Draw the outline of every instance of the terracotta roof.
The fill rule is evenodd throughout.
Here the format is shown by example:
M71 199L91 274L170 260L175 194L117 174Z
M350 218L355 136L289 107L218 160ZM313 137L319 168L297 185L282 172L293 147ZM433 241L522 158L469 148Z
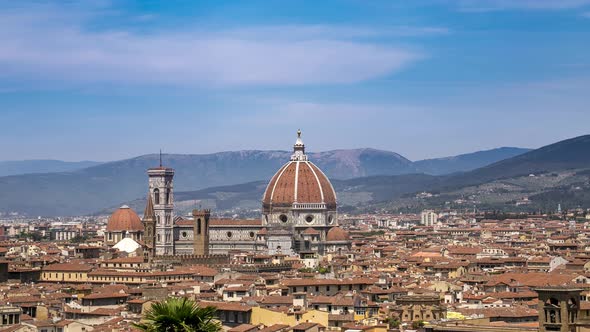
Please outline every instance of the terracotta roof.
M295 203L325 203L328 209L336 209L336 194L330 182L326 176L319 168L309 161L301 161L297 160L288 162L273 176L267 187L263 196L263 208L269 208L272 206L283 206L290 207Z
M113 213L109 219L107 226L107 231L111 232L132 231L144 231L144 226L136 212L132 209L125 205L124 205Z
M195 221L187 219L182 218L179 218L175 221L175 225L184 226L194 226L195 222Z
M253 309L251 307L243 304L238 303L224 302L216 302L202 301L198 304L205 307L210 306L214 307L218 310L225 311L243 311L245 312L250 311Z
M262 329L257 332L277 332L285 329L289 327L289 325L279 324L275 324L268 327Z
M307 230L306 228L302 234L309 235L316 235L320 234L319 231L316 230L312 228L307 228Z
M257 331L258 330L257 326L249 324L242 324L228 330L228 332L245 332L255 330Z
M144 262L144 258L141 256L135 256L133 257L120 257L109 259L102 262L104 263L142 263Z
M51 264L44 267L43 266L43 271L62 272L90 272L92 269L92 267L86 264L68 263L57 263L55 264Z
M330 242L343 241L349 241L350 239L349 233L339 227L332 227L328 232L326 237L326 241Z
M129 294L119 293L95 293L87 295L82 299L100 299L119 298L126 298L130 295Z
M306 323L301 323L297 325L292 328L294 330L307 330L312 328L320 324L316 323L310 322L304 322Z
M282 281L283 285L292 287L301 286L340 285L351 285L358 284L371 285L378 281L375 279L358 277L360 278L344 279L287 279Z
M578 275L576 274L539 273L538 272L524 273L518 273L511 272L493 276L487 284L491 286L496 284L503 283L508 285L512 285L516 284L531 287L555 286L571 284Z

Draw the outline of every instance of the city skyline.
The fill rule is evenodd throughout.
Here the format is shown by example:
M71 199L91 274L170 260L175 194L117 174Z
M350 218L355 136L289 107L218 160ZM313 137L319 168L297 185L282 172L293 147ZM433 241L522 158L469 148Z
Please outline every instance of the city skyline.
M288 150L299 127L310 151L369 147L397 152L412 160L447 156L505 146L534 148L588 133L586 124L590 121L586 88L590 82L590 46L583 42L590 38L590 0L542 1L445 1L413 3L384 1L266 2L235 2L195 3L187 1L166 2L102 1L80 2L23 2L0 5L0 71L0 121L4 124L0 139L6 143L1 160L44 159L112 161L157 152L161 147L165 153L208 153L241 149Z

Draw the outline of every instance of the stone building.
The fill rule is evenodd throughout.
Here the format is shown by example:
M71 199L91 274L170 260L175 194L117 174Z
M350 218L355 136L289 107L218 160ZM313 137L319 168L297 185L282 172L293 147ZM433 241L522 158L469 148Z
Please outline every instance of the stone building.
M160 167L148 169L149 185L149 193L152 199L153 205L153 210L155 218L155 251L156 255L171 255L175 253L173 236L174 234L174 227L173 222L174 218L173 201L173 184L174 170L171 168L163 167L160 162Z
M229 250L261 251L270 254L290 254L305 252L324 254L328 252L340 252L350 247L350 240L347 232L338 227L336 194L329 180L323 172L309 160L305 152L305 146L301 138L301 130L298 134L290 160L278 170L268 183L262 199L262 215L260 220L212 220L209 227L209 250L213 253L225 253Z
M432 210L426 210L421 213L421 225L430 226L434 226L438 221L438 215Z
M116 210L110 217L108 221L105 233L105 238L104 240L108 247L112 247L120 241L127 237L139 242L143 240L144 225L136 212L127 205L124 205Z
M440 303L441 301L438 295L408 295L404 296L400 296L396 299L396 303L390 310L394 312L397 317L403 322L414 321L426 321L444 319L446 318L446 307Z
M143 244L146 258L158 256L226 254L231 250L291 255L298 253L313 253L317 254L340 253L349 249L351 244L350 237L346 231L338 227L336 194L328 178L318 167L308 160L299 130L293 153L289 161L279 169L269 182L262 199L262 214L259 220L210 219L210 210L194 210L191 217L174 217L173 169L161 166L147 170L149 189L143 220L131 209L125 206L116 211L110 218L104 241L111 247L126 237Z

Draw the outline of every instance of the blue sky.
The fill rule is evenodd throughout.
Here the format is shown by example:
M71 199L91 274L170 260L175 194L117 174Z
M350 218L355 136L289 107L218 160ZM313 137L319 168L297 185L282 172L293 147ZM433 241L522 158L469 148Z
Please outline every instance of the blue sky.
M49 158L68 160L113 160L159 151L174 153L203 153L243 149L291 149L297 128L302 128L308 149L315 151L342 148L371 147L395 151L413 160L450 155L503 146L536 147L590 132L590 0L447 0L395 1L391 0L161 1L91 0L83 1L0 1L0 141L4 160Z

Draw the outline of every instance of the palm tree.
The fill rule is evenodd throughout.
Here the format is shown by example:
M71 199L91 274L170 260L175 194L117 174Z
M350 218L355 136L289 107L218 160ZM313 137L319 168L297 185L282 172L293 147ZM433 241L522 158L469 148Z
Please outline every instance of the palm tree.
M195 301L187 298L169 298L163 301L156 302L145 313L142 322L133 325L144 332L219 332L221 329L221 325L216 319L216 309L210 306L206 307L199 307Z

